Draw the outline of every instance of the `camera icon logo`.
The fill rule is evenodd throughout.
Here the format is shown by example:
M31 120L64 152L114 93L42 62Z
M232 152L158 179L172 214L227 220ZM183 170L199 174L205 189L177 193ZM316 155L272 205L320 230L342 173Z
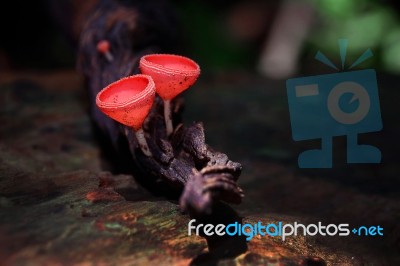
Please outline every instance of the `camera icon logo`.
M381 163L381 153L379 149L370 145L359 145L357 139L358 134L381 131L382 127L376 72L372 69L362 70L315 76L290 79L286 83L293 139L297 141L317 139L321 139L321 149L303 151L299 156L298 163L300 168L332 168L332 140L334 136L347 136L347 163Z
M370 107L370 100L368 92L359 84L351 81L347 81L339 84L334 87L328 96L328 100L327 104L329 112L334 119L338 122L344 124L356 124L365 118L365 116L369 113ZM352 112L347 112L343 111L339 103L340 98L346 93L350 93L353 96L349 103L350 105L353 101L357 100L359 101L358 108Z

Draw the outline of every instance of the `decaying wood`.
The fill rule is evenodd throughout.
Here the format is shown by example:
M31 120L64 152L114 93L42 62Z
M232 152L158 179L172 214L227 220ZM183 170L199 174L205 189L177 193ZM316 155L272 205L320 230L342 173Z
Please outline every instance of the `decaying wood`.
M182 210L188 211L193 214L203 214L209 211L214 202L221 200L230 203L240 203L243 196L243 192L236 183L242 168L240 164L229 160L225 154L215 151L205 143L204 129L202 123L195 123L189 126L185 126L179 122L183 104L182 99L175 99L172 103L174 130L173 134L167 138L163 115L163 102L158 96L143 126L147 141L153 156L149 157L145 156L139 148L135 135L131 129L118 123L107 117L96 108L95 101L96 94L107 85L114 81L126 76L138 73L138 62L141 56L151 53L160 52L169 52L177 40L175 19L164 1L152 1L148 4L136 4L129 1L102 0L90 16L81 35L78 62L78 67L85 76L90 93L91 111L94 121L108 136L118 150L121 138L125 139L130 151L135 170L147 178L154 180L160 180L168 185L170 189L181 191L180 204ZM110 41L113 60L109 61L96 50L96 44L102 40Z

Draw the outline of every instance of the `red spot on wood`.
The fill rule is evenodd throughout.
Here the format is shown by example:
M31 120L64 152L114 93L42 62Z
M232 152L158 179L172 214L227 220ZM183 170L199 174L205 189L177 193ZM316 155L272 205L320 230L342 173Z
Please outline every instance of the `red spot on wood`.
M100 221L96 221L94 225L95 225L96 228L100 231L104 231L105 229L104 223Z
M113 190L109 189L99 189L99 190L88 192L86 195L86 199L91 202L95 203L100 202L108 202L119 201L123 200L123 197L119 194Z

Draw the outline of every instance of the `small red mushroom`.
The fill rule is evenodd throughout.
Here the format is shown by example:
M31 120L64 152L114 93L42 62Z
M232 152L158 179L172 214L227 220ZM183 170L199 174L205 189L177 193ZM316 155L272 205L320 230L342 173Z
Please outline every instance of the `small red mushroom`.
M142 73L152 77L156 86L157 94L164 100L164 114L167 133L168 137L173 131L173 127L171 117L170 103L172 99L195 83L195 82L200 74L200 68L198 64L189 58L177 55L165 54L151 54L142 57L140 61L140 68Z
M113 57L110 51L110 45L109 41L105 40L102 40L98 42L97 47L97 51L105 56L106 58L109 62L113 61Z
M140 147L144 154L148 156L152 156L148 146L142 129L142 125L150 110L155 98L155 85L152 78L147 75L143 75L139 74L123 78L107 86L97 94L96 103L99 109L105 114L115 120L129 127L133 128Z

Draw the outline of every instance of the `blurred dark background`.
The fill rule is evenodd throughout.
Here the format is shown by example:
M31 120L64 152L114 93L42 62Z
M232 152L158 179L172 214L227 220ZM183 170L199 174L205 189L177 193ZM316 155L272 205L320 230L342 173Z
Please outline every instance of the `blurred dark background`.
M339 60L337 42L338 38L349 38L348 63L369 47L374 51L374 59L364 64L386 72L400 73L400 24L399 15L400 5L398 1L370 0L347 1L343 0L263 1L252 0L248 1L233 0L205 1L183 1L177 0L169 2L174 6L181 24L183 34L181 42L186 49L186 53L198 60L204 71L217 71L233 69L254 70L262 75L273 78L287 78L307 68L302 62L314 63L312 59L316 50L320 49L337 64ZM47 69L73 68L75 64L75 53L76 41L87 14L95 4L96 0L81 1L73 0L49 1L50 0L18 1L3 1L0 13L0 27L2 35L0 45L0 70ZM309 57L311 60L300 60Z

